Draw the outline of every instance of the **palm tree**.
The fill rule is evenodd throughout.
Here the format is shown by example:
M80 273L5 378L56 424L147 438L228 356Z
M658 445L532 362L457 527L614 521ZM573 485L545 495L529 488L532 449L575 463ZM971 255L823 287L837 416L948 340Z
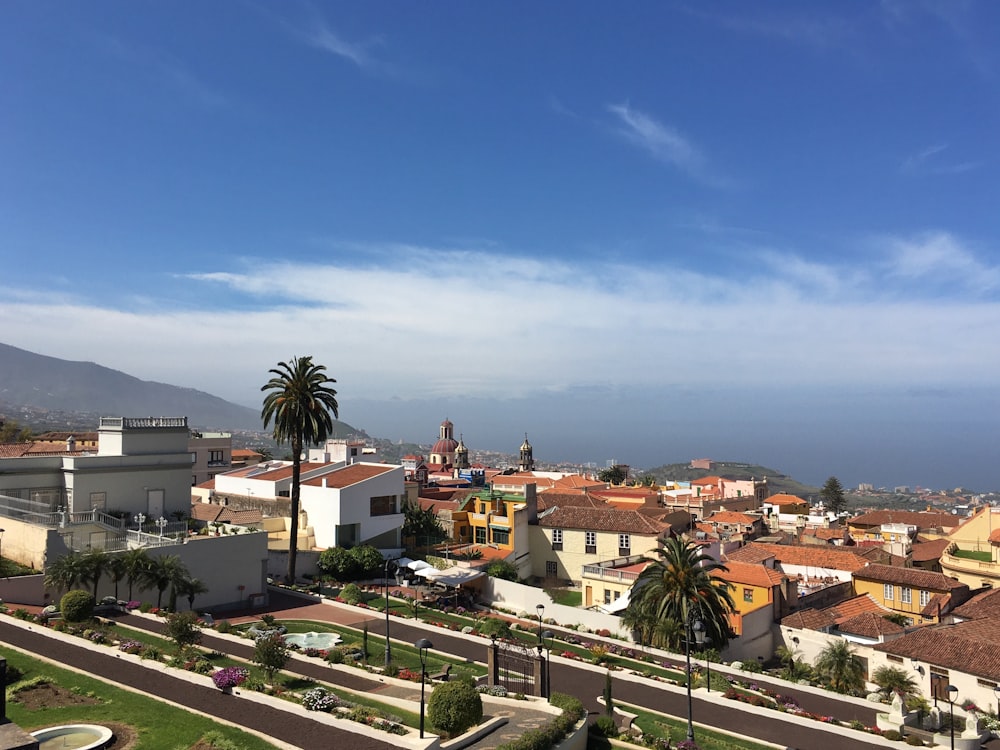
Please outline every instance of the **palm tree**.
M822 679L827 682L830 688L837 692L851 694L860 692L864 685L864 665L847 641L842 639L838 639L829 643L818 655L814 665L817 675Z
M810 668L799 657L799 652L797 649L782 645L775 650L775 655L783 665L782 678L792 681L796 681L807 676Z
M145 572L149 567L151 560L145 548L138 547L129 550L120 556L123 561L126 572L126 576L128 583L128 597L131 602L133 599L133 586L138 583L141 590L145 588L146 577Z
M305 442L314 445L327 440L333 429L333 418L339 417L339 407L334 389L329 386L337 381L325 375L326 366L313 364L311 356L294 357L290 363L282 362L269 371L273 376L260 390L268 392L264 399L261 415L265 429L274 420L273 437L279 443L287 442L291 443L293 468L291 490L291 515L287 579L289 583L295 583L300 489L301 456Z
M102 548L93 548L82 555L82 563L84 567L85 573L80 582L93 584L93 595L96 603L98 600L98 589L102 578L110 562L109 556Z
M119 599L119 585L127 576L128 572L122 555L111 555L108 561L107 569L112 581L114 585L114 595L116 600Z
M189 605L189 609L194 610L194 601L197 596L208 592L209 590L206 584L198 578L193 578L187 577L180 580L176 583L176 589L178 594L187 598Z
M56 560L45 568L44 587L53 589L59 592L67 592L86 580L87 569L81 554L75 551L71 551Z
M152 558L143 575L145 582L158 591L157 608L162 607L162 597L165 590L172 585L176 587L178 582L183 580L189 576L189 572L179 556L173 555L164 555Z
M712 575L716 571L727 571L726 567L702 551L699 545L675 537L668 539L663 547L657 550L660 559L652 562L640 573L632 590L629 608L636 607L653 614L657 623L672 621L684 632L694 616L701 620L705 628L706 639L717 648L724 648L730 637L727 615L735 609L727 582Z
M903 669L887 665L883 665L876 669L872 675L872 682L878 685L880 691L887 700L895 693L901 694L904 700L919 693L919 688L910 673Z

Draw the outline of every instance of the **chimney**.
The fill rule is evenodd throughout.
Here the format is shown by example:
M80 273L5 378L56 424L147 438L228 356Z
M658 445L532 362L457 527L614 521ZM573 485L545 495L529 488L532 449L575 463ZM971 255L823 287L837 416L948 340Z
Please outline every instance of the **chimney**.
M325 475L322 479L322 486L323 488L327 488L327 478Z
M71 435L67 439L67 452L76 452L76 441L75 437Z
M525 501L527 512L527 522L530 524L537 524L538 518L537 491L536 493L537 484L533 482L525 484Z

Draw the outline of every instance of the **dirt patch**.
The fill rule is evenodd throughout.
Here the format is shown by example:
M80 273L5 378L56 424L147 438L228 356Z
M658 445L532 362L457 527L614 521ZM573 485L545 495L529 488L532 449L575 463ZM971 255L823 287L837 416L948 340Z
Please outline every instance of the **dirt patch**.
M113 722L102 722L102 725L108 727L114 733L111 741L106 747L115 750L131 750L138 745L138 734L134 727L130 725Z
M17 692L11 697L11 701L22 705L28 710L32 711L48 707L56 707L78 705L93 705L99 703L98 699L93 697L76 693L58 686L52 683L45 683L32 686Z

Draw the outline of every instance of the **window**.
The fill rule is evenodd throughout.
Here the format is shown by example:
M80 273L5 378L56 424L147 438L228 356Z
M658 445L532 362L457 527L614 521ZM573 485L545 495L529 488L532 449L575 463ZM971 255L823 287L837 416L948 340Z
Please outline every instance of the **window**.
M493 543L505 545L509 544L510 538L510 533L509 529L504 529L492 528L491 530L493 539Z
M224 452L221 450L209 450L209 456L208 465L213 466L224 465L225 462L224 457Z
M912 603L912 588L905 587L901 589L901 603L908 604Z
M90 495L90 505L92 509L99 510L104 510L106 506L106 492L92 492Z
M604 603L606 604L610 604L612 600L611 595L612 594L611 590L605 589L604 592Z
M743 588L743 601L747 603L753 603L753 589L749 588Z
M596 532L592 531L587 531L585 534L585 552L588 554L595 554L597 550L596 545L597 539Z
M486 544L486 531L485 527L475 527L475 542L478 544Z
M553 529L552 534L552 550L563 550L563 529Z
M546 577L556 577L558 574L558 566L556 561L546 561Z
M197 454L196 452L192 452L190 453L191 459L191 463L193 464L197 463Z
M919 602L921 607L925 607L929 604L930 600L930 592L922 589L919 593Z
M624 556L630 554L630 534L626 533L620 533L618 537L619 555Z
M892 584L885 583L884 586L884 591L883 596L886 601L890 601L894 600L894 588Z
M370 497L370 516L374 517L377 516L392 515L396 513L396 508L395 495L389 495L385 496Z

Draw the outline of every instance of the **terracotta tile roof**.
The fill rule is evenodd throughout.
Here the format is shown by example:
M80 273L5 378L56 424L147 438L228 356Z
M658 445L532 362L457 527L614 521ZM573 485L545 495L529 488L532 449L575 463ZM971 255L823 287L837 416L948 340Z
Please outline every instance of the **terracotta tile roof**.
M318 486L325 486L331 488L342 489L389 472L396 468L394 465L382 464L353 464L321 476L312 478L302 482L303 485Z
M605 484L595 479L589 478L576 474L571 474L554 481L552 486L557 488L564 489L578 488L582 489L591 488L603 487Z
M219 522L240 525L250 525L262 523L262 513L258 510L240 510L232 509L227 506L212 503L192 502L191 518L205 523Z
M724 480L718 476L708 476L700 479L691 480L690 484L694 486L719 486Z
M20 457L26 454L30 447L31 443L7 443L3 444L0 444L0 458L13 458Z
M556 507L574 507L607 508L611 507L604 501L585 493L575 492L558 492L550 490L537 495L539 511L545 510Z
M255 456L263 456L259 452L248 449L232 449L231 454L232 458L251 458Z
M453 500L435 499L418 497L417 504L421 510L429 510L436 514L442 511L458 511L461 507L461 503Z
M923 664L929 664L993 681L1000 681L1000 649L996 648L997 634L1000 629L1000 619L989 617L951 625L936 625L919 628L891 641L873 646L874 650L892 654L907 659L916 659Z
M293 470L291 463L271 469L262 469L264 464L243 468L238 472L230 472L226 476L246 476L256 480L269 481L282 481L280 480L291 478ZM327 464L303 462L300 466L301 473L304 474L309 471L320 468ZM260 473L253 473L257 471Z
M554 528L563 528L656 536L669 529L669 525L649 518L635 511L612 508L595 508L575 506L557 507L539 519L539 526Z
M881 605L872 597L868 594L862 594L824 609L832 616L835 622L839 624L865 613L874 613L880 615L891 614L890 610Z
M799 497L793 495L781 493L773 495L767 498L765 502L776 505L806 504L805 500Z
M876 639L886 635L893 635L905 632L905 628L879 614L871 612L864 612L838 624L838 629L843 632L858 636Z
M785 627L798 629L821 630L829 629L835 625L835 621L833 617L828 611L809 608L791 614L781 620L781 625Z
M989 534L988 541L994 544L1000 543L1000 528L994 530Z
M726 559L745 562L762 562L772 558L777 562L785 564L854 572L867 566L867 561L848 549L824 545L783 545L751 542L746 545L727 554Z
M805 536L811 536L821 540L827 541L846 540L847 536L847 529L842 527L828 528L814 527L804 529L802 533Z
M938 539L914 544L911 549L911 558L914 563L919 562L926 562L939 560L944 551L952 542L948 539Z
M1000 618L1000 589L990 589L974 595L966 602L952 611L953 616L967 619Z
M852 526L860 526L873 527L891 523L910 525L916 526L918 529L953 528L959 525L960 519L948 513L928 511L876 510L849 519L848 524Z
M753 516L743 513L732 511L715 511L705 520L711 523L718 523L741 524L750 525L761 520L759 516Z
M531 474L519 473L508 475L497 475L492 478L492 483L500 486L523 487L528 484L532 483L536 484L536 490L555 486L555 480L545 477L539 477Z
M214 490L216 482L214 475L212 478L195 486L201 489L205 489Z
M862 569L854 572L854 578L930 590L946 592L968 589L968 586L944 574L920 569L877 564L873 563Z
M754 564L732 561L725 563L727 570L718 570L713 573L714 576L734 584L760 587L769 589L779 585L788 580L788 576L780 572L760 564Z

